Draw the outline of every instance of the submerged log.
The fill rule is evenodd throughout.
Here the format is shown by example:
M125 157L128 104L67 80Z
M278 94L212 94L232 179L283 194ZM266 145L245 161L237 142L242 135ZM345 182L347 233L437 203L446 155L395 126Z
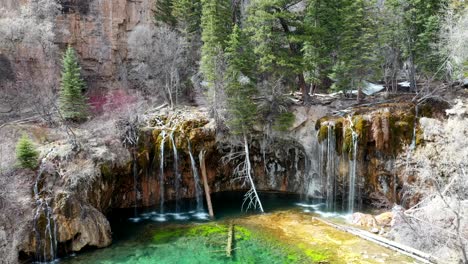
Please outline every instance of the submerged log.
M213 220L214 216L213 209L212 207L210 189L208 184L207 175L205 162L205 158L204 156L205 152L203 151L201 151L199 155L199 158L201 170L203 181L204 189L207 203L209 215Z
M402 244L387 239L363 230L354 227L339 225L317 217L313 217L312 219L320 222L327 225L339 230L352 234L364 239L375 243L386 248L390 249L411 257L415 259L424 263L440 263L440 260L431 255L426 253Z
M231 257L232 255L233 236L234 229L234 226L231 222L230 226L229 224L228 235L226 249L226 255L227 257Z

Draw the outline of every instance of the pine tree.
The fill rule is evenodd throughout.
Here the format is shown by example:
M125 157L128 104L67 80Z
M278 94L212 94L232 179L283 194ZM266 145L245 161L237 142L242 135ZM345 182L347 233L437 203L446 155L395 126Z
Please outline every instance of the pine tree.
M200 0L174 0L172 14L177 21L178 27L186 37L186 38L190 40L194 34L199 34L200 32L201 14L202 10L201 9L202 5Z
M417 91L416 82L417 76L422 74L428 77L440 73L439 69L443 62L439 52L436 48L440 41L439 35L441 24L440 13L447 4L448 0L428 0L424 1L418 0L389 0L384 3L393 13L401 16L397 23L400 23L392 28L397 28L402 36L401 47L403 59L409 62L409 79L412 91Z
M202 13L201 22L202 32L201 39L203 43L201 50L201 59L200 68L208 88L208 95L211 105L210 104L212 115L219 125L223 116L222 110L224 106L221 95L224 88L223 80L224 62L224 49L226 45L226 41L231 31L231 24L230 0L202 0Z
M258 58L260 70L266 74L288 77L297 80L297 85L302 93L304 101L307 101L308 91L304 76L302 45L304 35L302 14L291 9L292 6L300 1L278 0L254 0L249 8L248 25L248 29L255 46L254 51Z
M244 134L250 131L254 123L257 116L257 109L256 104L252 101L252 96L256 93L255 84L252 77L252 70L254 63L252 53L250 46L243 33L237 25L235 25L227 43L226 54L228 65L226 74L227 78L227 84L226 91L228 98L228 105L227 105L229 116L228 124L231 132L234 134Z
M173 16L174 1L172 0L157 0L155 5L155 20L162 23L166 24L171 27L173 28L177 25L177 21L174 15Z
M86 119L88 115L88 106L86 102L86 99L82 93L82 89L84 88L84 83L81 77L80 71L81 69L79 65L73 48L69 46L62 60L63 66L61 84L61 88L59 96L59 104L61 115L65 120L74 121L82 121Z
M338 57L338 63L335 65L334 76L337 81L334 85L336 89L343 90L350 88L358 90L358 101L362 100L362 89L364 84L364 80L372 75L373 71L376 67L377 60L375 50L377 38L370 10L375 5L371 2L364 0L346 0L342 11L343 17L343 26L340 38L340 49Z
M39 155L29 137L25 134L23 134L21 138L18 141L16 147L16 156L20 167L25 168L33 169L37 166L38 162L38 155Z
M307 79L313 86L314 92L317 88L328 89L331 85L331 81L329 77L333 70L336 58L335 54L338 52L339 37L341 33L342 23L341 9L343 0L310 0L308 3L304 20L305 34L303 51L304 53L304 64L307 75Z
M230 1L226 0L202 0L202 15L201 19L202 33L202 38L203 45L201 49L202 56L201 61L201 70L203 73L206 81L208 82L209 86L213 86L217 76L216 69L217 58L223 51L225 47L227 39L229 35L231 26L230 19Z

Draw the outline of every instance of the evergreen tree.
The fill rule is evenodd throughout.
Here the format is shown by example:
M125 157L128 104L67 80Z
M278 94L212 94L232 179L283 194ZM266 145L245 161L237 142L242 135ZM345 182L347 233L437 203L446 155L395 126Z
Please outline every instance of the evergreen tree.
M174 15L173 14L174 4L174 0L156 0L155 13L155 20L162 23L166 24L172 28L176 27L177 23L177 21Z
M81 93L84 87L84 83L81 77L80 71L81 69L79 65L73 48L69 46L67 49L62 61L63 67L61 82L61 88L59 96L59 104L61 115L65 120L76 121L82 121L86 119L88 115L88 107L85 96Z
M18 162L19 166L23 167L21 168L26 168L33 169L37 166L38 162L38 158L39 154L36 150L32 142L29 137L25 134L23 134L21 138L18 141L16 147L16 155Z
M236 24L227 42L226 55L228 64L226 76L227 76L227 84L226 91L228 98L227 105L229 116L228 124L231 132L234 134L247 134L254 124L257 113L257 108L251 97L256 93L255 84L252 77L252 70L254 63L250 45L246 39L245 35Z
M372 13L370 11L374 5L373 1L361 0L346 0L342 11L343 17L343 26L340 38L340 48L338 56L338 62L335 66L333 76L337 82L333 85L336 89L343 90L350 88L358 90L358 101L362 100L362 90L365 79L371 76L376 67L377 58L376 57L376 45L377 41L374 22L371 18Z
M211 102L211 111L216 122L220 122L223 114L220 113L220 109L224 108L224 104L220 95L223 91L224 87L223 81L224 65L224 59L223 54L227 39L231 30L230 7L230 0L202 0L202 13L201 22L202 32L201 39L203 43L201 50L201 58L200 69L203 74L204 79L207 84L208 90L208 97Z
M304 45L303 49L304 55L304 64L307 75L307 79L313 86L314 91L318 88L328 89L331 85L331 81L329 77L332 72L339 46L339 37L341 33L342 17L341 12L343 0L310 0L308 3L304 20L304 24L306 36L304 40Z
M178 27L186 37L188 40L192 39L194 34L200 34L201 12L202 12L201 7L201 0L175 0L173 4L173 8L172 13L173 17L176 19Z
M443 62L439 52L435 49L440 41L439 34L441 24L440 17L440 13L447 4L447 0L429 0L425 1L417 0L388 0L385 4L392 10L394 14L399 14L402 20L398 26L403 38L401 44L402 58L409 62L409 77L412 90L417 91L416 82L417 76L420 74L430 77L439 72L440 67Z
M209 84L209 86L213 86L213 83L216 79L217 75L216 68L217 58L224 50L227 38L228 38L231 26L230 19L230 1L226 0L202 0L202 15L201 19L202 33L202 38L203 45L201 49L202 54L201 63L201 69L204 75L205 79Z
M302 13L291 8L300 1L277 0L253 0L249 9L248 24L249 31L255 47L254 52L259 58L259 65L260 69L263 73L287 77L297 80L297 85L302 93L304 101L307 101L308 90L305 81L303 63L302 44L304 36L303 24L302 20L303 18Z

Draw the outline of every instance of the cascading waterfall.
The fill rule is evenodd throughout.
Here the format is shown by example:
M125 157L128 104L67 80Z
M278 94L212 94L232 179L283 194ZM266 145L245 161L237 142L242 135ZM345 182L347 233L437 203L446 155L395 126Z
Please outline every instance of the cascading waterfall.
M415 120L413 126L413 131L412 140L410 145L407 150L406 165L406 172L410 171L409 170L409 165L411 157L411 154L416 147L416 137L417 129L418 111L418 105L416 105L415 108Z
M354 131L352 131L352 148L353 146L352 153L352 157L350 157L349 164L349 183L348 204L348 212L352 214L354 212L356 195L356 180L357 160L357 156L358 138L358 134Z
M49 191L39 190L39 182L41 181L44 170L43 162L42 162L37 175L35 183L33 188L34 198L36 201L36 208L33 221L34 227L34 231L36 238L36 259L40 262L45 262L56 259L57 255L57 229L55 217L53 215L53 211L50 205L51 198L48 197ZM44 230L41 230L41 226L44 226Z
M195 192L196 196L196 200L197 206L195 211L200 212L204 211L203 201L202 194L203 196L202 189L200 183L200 179L197 166L194 158L192 153L190 140L188 140L188 145L190 160L191 160L192 174L194 178Z
M180 187L181 175L179 171L178 160L178 154L174 138L174 131L172 131L170 135L170 137L172 144L174 159L174 164L175 184L175 191L176 213L180 213Z
M333 122L328 124L327 139L327 148L326 171L326 188L327 192L326 197L326 206L329 211L334 211L335 209L336 182L335 175L335 163L336 159L335 140L334 126Z
M166 137L166 133L164 130L161 132L162 138L160 148L160 161L159 180L159 184L160 202L160 207L159 205L161 217L164 213L164 148Z
M138 214L137 210L138 204L138 195L137 182L138 170L137 165L136 154L134 150L133 153L133 162L132 166L133 172L134 188L135 196L134 215L134 220L137 221L138 221Z

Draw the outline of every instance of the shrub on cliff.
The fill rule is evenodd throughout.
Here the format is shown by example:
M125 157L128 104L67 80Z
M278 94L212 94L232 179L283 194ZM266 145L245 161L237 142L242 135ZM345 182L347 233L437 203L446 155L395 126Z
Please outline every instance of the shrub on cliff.
M26 168L33 169L37 166L38 160L38 155L39 155L29 137L25 134L23 134L21 138L18 141L16 147L16 156L18 161L18 165L23 168Z
M74 121L84 121L88 115L88 107L86 99L82 93L82 90L84 86L84 82L81 78L80 69L73 47L68 47L63 58L63 67L61 83L61 88L59 98L59 104L61 115L65 120Z

